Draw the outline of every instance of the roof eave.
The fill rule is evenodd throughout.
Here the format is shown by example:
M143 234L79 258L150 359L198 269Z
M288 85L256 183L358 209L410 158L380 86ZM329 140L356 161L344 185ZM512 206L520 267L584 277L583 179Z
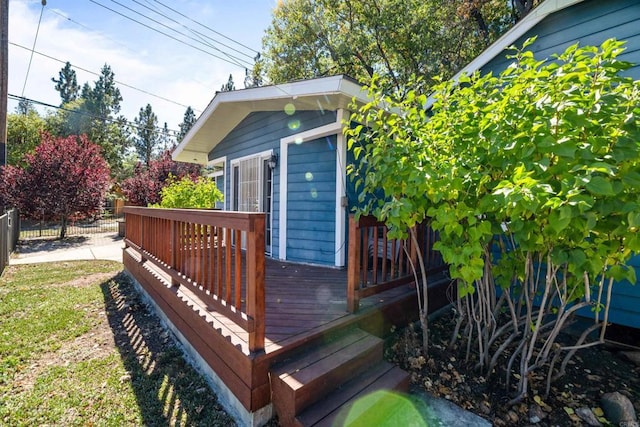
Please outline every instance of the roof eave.
M228 92L218 92L191 129L172 153L173 160L196 163L206 164L208 153L251 112L260 111L281 111L287 103L292 103L299 109L333 110L347 107L353 98L362 103L368 100L366 91L354 81L344 76L335 76L323 78Z

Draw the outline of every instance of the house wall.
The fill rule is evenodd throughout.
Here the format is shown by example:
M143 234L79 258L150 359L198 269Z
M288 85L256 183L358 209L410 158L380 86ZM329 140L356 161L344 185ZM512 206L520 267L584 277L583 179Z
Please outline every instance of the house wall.
M517 41L515 45L520 47L527 38L537 35L537 40L529 48L538 59L549 58L555 53L561 53L569 46L578 42L582 45L598 45L610 37L627 41L626 50L619 58L636 64L640 64L640 3L636 0L588 0L565 9L545 18ZM640 328L640 282L633 286L628 281L614 284L609 320L614 323ZM500 73L512 62L501 55L493 59L482 68L482 72ZM640 79L640 66L636 65L624 73L635 79ZM640 280L640 256L636 256L628 264L636 269L637 275ZM586 316L594 316L588 309L580 312Z
M230 210L232 197L231 180L231 162L236 159L270 150L280 156L280 139L295 134L331 123L336 121L336 113L332 111L298 111L290 116L284 112L255 112L250 114L209 153L208 159L213 160L226 156L226 163L224 184L226 188L226 199L224 203L224 209ZM272 257L279 258L279 238L280 220L279 216L280 200L280 174L282 159L280 159L273 175L272 236ZM290 201L288 208L292 214L296 213L295 202ZM310 157L299 162L313 163L317 160ZM305 262L313 262L313 260L304 260L302 256L298 256L299 260ZM302 209L308 209L304 205Z
M555 53L561 53L569 46L578 42L582 45L599 45L607 39L612 38L627 41L626 50L619 58L636 64L640 64L640 3L635 0L587 0L548 16L525 34L513 45L521 46L526 39L538 35L535 43L529 46L529 50L533 51L538 59L549 58ZM498 73L505 69L512 61L501 55L494 58L482 68L483 72L491 71ZM624 74L640 80L640 65L637 65Z
M288 192L287 215L287 260L326 265L334 265L335 255L336 151L336 135L298 144L291 144L288 150Z

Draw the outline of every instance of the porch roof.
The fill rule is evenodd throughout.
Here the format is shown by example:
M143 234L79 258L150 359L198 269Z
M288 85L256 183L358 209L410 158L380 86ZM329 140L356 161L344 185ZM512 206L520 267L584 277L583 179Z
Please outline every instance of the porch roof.
M348 107L353 99L363 103L368 101L367 94L361 85L347 76L339 75L328 77L298 81L290 83L259 87L226 92L217 92L205 110L185 137L173 152L173 159L177 161L206 164L208 153L250 113L261 111L284 111L287 104L292 104L296 110L335 110Z

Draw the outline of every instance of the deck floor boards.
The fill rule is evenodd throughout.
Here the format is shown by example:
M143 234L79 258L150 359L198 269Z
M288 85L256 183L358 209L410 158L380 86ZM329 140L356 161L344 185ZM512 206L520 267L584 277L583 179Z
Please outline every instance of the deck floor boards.
M347 270L341 269L284 262L268 258L265 261L265 302L266 306L265 333L265 353L275 351L304 339L315 333L320 333L341 322L347 322L354 317L346 310L347 278ZM248 334L231 320L208 305L205 299L199 298L197 293L186 290L187 294L214 329L219 330L224 336L231 337L232 342L240 344L244 353L248 355ZM401 298L414 292L411 286L405 285L365 299L360 302L361 311L383 305L397 298ZM166 276L161 270L157 269L157 276Z

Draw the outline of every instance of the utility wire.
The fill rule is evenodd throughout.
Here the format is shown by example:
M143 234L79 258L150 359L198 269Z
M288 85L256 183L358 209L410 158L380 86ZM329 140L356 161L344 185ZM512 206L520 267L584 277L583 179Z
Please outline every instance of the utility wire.
M54 9L48 9L48 11L57 15L83 28L99 35L111 41L116 44L120 45L131 53L135 53L131 48L115 39L108 36L108 35L88 26L76 21L69 17L59 12ZM192 78L188 79L210 90L210 85L198 80Z
M259 51L256 50L223 34L201 23L178 11L170 7L158 0L153 0L157 3L177 14L186 19L222 37L243 47L255 53L255 54L259 54Z
M225 52L213 45L212 43L208 42L202 37L195 38L175 29L136 10L124 5L116 0L110 0L125 9L130 11L170 30L171 31L196 42L213 49L228 57L231 62L241 67L246 68L247 63L243 64L239 61L243 61L243 60L235 56ZM193 31L179 22L148 7L134 0L131 1L159 15L164 17L185 28L190 32L193 33ZM241 53L244 55L251 59L251 56ZM211 39L212 41L216 42L215 40Z
M150 7L143 4L136 0L130 0L146 9L151 11L165 18L174 23L179 25L192 33L197 35L204 39L209 40L220 45L225 47L239 54L247 57L253 61L254 55L250 55L230 46L219 41L196 30L191 28L163 13ZM212 45L208 43L206 44L218 50L219 50ZM227 53L220 51L225 54Z
M69 21L85 29L95 33L115 43L132 52L133 52L129 47L122 43L112 38L107 35L85 25L77 21L76 21L60 12L55 9L48 9L49 12L57 15L68 21Z
M32 62L34 52L38 36L44 8L46 5L46 0L41 1L42 6L39 18L35 36L28 65L22 90L22 97L24 94Z
M52 108L95 119L113 123L123 123L132 128L139 130L148 130L148 127L139 126L128 120L122 120L122 117L118 118L113 118L103 117L88 113L60 106L53 105L42 101L35 100L21 96L8 93L8 98L19 101L28 101L28 102ZM173 129L167 129L168 131L173 133L173 136L177 136L180 131ZM153 128L160 132L164 131L164 127L157 126Z
M186 105L159 95L158 95L117 80L114 80L114 82L120 85L137 91L156 98L182 107L186 108L189 106ZM68 62L43 53L33 50L31 52L52 60L65 64ZM72 68L97 76L100 76L100 73L95 72L82 67L76 65L70 64ZM9 44L26 50L31 50L26 47L13 42L9 42ZM199 110L193 109L197 112L202 112Z
M236 66L240 66L239 65L224 58L202 49L177 38L171 35L161 31L122 13L100 3L94 0L89 0L89 1L114 13L125 18L141 25L151 30L161 34L180 43L184 44L194 49L213 57ZM246 66L241 66L241 68L246 68Z

